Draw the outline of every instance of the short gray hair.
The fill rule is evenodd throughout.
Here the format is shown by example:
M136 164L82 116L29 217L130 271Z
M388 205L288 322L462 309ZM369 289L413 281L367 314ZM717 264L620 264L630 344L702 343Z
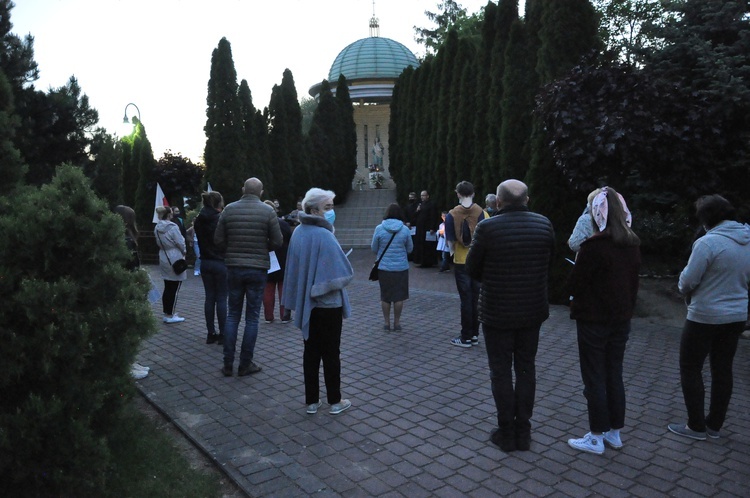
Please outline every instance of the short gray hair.
M336 195L333 191L321 189L322 188L310 188L305 195L302 201L302 208L306 214L310 214L312 208L318 208L329 200L333 201Z

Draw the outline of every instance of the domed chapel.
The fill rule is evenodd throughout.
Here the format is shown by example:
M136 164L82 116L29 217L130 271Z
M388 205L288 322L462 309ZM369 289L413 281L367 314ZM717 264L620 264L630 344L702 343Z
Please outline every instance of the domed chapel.
M330 68L327 79L331 84L331 90L335 96L337 80L342 73L347 81L353 107L357 138L357 169L355 180L368 178L370 173L374 171L381 172L385 179L390 179L388 154L390 109L392 94L395 83L402 71L409 66L418 67L419 63L415 55L405 46L397 41L379 36L379 20L373 15L369 22L370 36L356 41L348 45L338 54ZM318 83L309 89L309 94L317 100L322 85Z

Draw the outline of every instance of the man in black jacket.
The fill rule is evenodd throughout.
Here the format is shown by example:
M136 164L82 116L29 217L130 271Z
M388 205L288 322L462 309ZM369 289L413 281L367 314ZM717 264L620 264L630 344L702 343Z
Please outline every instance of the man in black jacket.
M531 419L535 394L535 362L541 325L549 316L548 295L548 273L554 250L554 230L548 218L528 210L528 189L524 183L513 179L502 182L497 189L499 214L478 224L466 261L466 268L471 277L481 282L479 302L479 319L482 324L489 363L493 397L497 408L498 428L491 434L491 440L504 451L529 450ZM514 387L512 370L516 372L516 382Z

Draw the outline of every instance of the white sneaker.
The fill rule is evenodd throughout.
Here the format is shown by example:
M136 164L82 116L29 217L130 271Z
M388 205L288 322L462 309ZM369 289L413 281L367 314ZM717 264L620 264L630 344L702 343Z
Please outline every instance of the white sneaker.
M604 453L603 437L597 438L589 432L583 438L577 439L569 439L568 444L573 448L582 451L600 455Z
M334 403L336 404L331 405L330 414L335 415L341 413L351 407L351 402L347 399L341 399L339 403Z
M165 323L177 323L182 322L186 319L183 317L181 317L175 314L171 317L164 316L163 321Z
M623 445L619 434L614 434L608 431L603 433L604 443L614 449L621 449Z
M322 401L319 400L317 403L314 403L307 406L307 411L306 409L307 414L313 414L317 413L318 408L322 405Z
M131 366L132 369L135 370L141 370L147 372L151 371L150 370L150 367L147 367L140 364L136 362L134 362Z
M148 371L140 370L134 369L136 368L131 368L131 375L135 380L139 380L144 378L148 375Z

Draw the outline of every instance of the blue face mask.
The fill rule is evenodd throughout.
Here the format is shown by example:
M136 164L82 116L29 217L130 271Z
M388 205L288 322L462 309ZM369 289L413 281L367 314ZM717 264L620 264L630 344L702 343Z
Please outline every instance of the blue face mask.
M325 212L324 214L324 218L333 226L336 216L335 212L332 208L331 210Z

